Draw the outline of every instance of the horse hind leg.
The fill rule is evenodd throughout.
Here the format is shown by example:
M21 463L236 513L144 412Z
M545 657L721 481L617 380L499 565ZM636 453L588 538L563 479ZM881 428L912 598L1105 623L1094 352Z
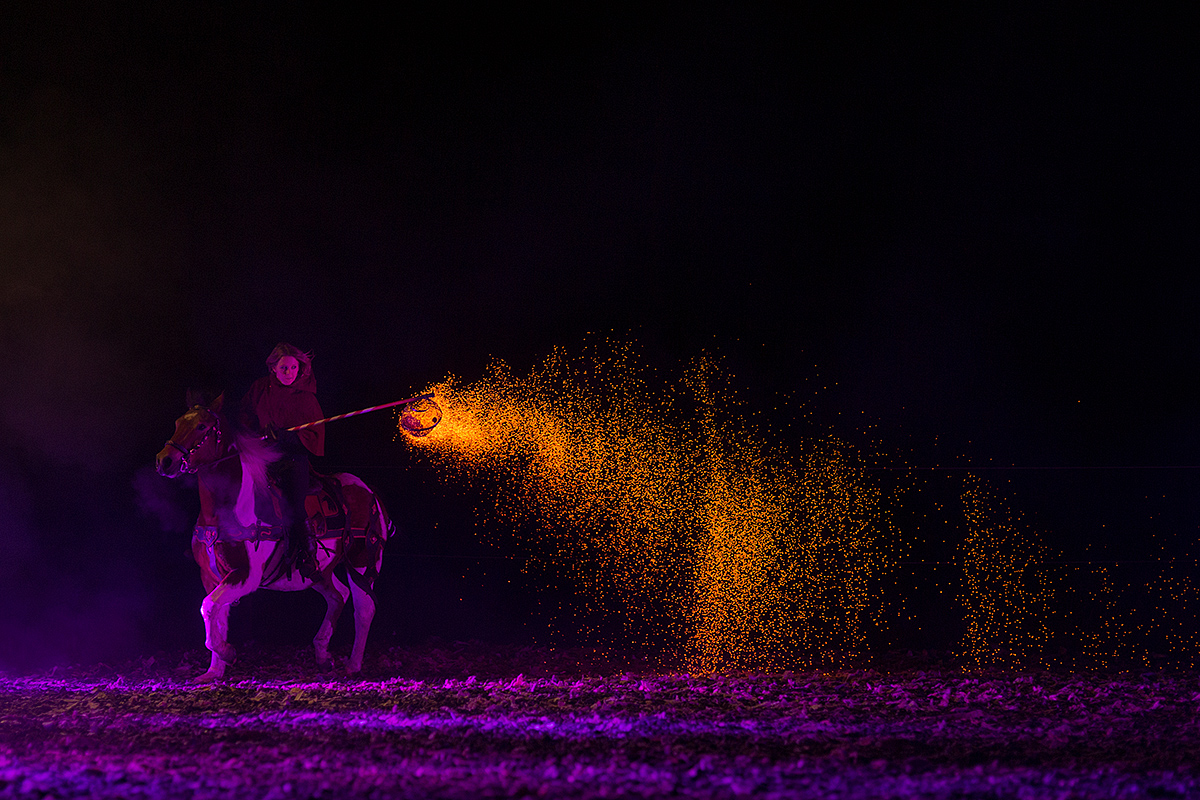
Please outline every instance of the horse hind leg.
M369 632L376 609L376 605L373 594L373 576L368 578L367 569L360 570L348 565L347 576L350 581L350 589L353 599L353 610L355 621L355 637L347 668L347 674L355 674L361 671Z
M324 598L327 604L326 613L316 635L313 640L317 665L323 668L330 667L332 663L328 648L335 627L343 611L350 592L349 588L336 577L331 575L329 581L321 581L313 584L313 588Z

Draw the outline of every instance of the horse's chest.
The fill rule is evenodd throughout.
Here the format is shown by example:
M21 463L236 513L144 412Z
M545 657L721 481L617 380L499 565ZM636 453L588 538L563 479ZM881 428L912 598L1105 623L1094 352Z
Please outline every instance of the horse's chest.
M201 568L203 581L209 591L223 580L233 586L245 581L249 575L252 552L251 547L245 542L214 541L206 543L198 539L193 539L193 556Z

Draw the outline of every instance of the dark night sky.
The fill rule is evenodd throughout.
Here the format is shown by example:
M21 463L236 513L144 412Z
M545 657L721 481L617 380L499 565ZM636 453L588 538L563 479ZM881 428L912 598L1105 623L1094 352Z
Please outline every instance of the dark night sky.
M1028 466L1197 464L1195 307L1197 303L1196 20L1071 4L1044 4L1034 11L806 14L672 8L635 16L566 5L480 12L469 6L365 12L320 5L49 3L9 12L0 28L0 541L11 573L0 585L0 663L107 657L174 641L162 632L199 601L176 587L196 574L180 557L188 522L145 514L146 467L180 412L187 385L244 386L261 373L266 352L281 338L315 351L321 402L330 414L392 399L450 373L474 379L493 355L523 371L558 345L578 346L590 330L634 336L666 364L717 344L760 396L808 391L817 372L831 387L817 402L819 419L872 419L888 447L932 460L941 452ZM1179 531L1196 536L1194 473L1024 478L1030 509L1067 541L1090 535L1063 525L1144 513L1121 504L1163 490ZM381 418L330 432L337 463L406 461ZM370 475L397 504L422 495L403 470ZM459 512L427 500L410 525L410 547L428 551L431 514Z

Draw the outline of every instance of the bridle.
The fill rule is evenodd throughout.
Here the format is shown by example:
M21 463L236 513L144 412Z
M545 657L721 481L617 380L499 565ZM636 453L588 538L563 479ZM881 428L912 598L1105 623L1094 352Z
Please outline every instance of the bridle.
M171 439L166 442L165 447L173 448L183 455L180 460L180 472L189 474L196 472L199 467L191 466L190 459L199 448L203 446L215 431L217 447L221 444L222 435L220 425L220 417L204 406L196 405L190 410L195 411L202 411L213 419L213 423L200 439L187 449L184 448Z

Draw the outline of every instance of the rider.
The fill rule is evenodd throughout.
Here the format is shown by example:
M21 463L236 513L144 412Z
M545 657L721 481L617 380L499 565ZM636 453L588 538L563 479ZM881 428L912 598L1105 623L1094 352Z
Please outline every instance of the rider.
M282 492L286 506L285 521L290 550L295 556L296 567L305 578L314 579L317 573L312 543L306 527L307 516L303 507L310 476L309 455L322 456L324 452L324 425L288 432L287 428L321 419L324 415L315 395L316 385L311 364L312 355L282 341L271 352L266 361L270 373L252 384L242 403L242 407L249 420L279 443L283 454L272 466L272 472Z

